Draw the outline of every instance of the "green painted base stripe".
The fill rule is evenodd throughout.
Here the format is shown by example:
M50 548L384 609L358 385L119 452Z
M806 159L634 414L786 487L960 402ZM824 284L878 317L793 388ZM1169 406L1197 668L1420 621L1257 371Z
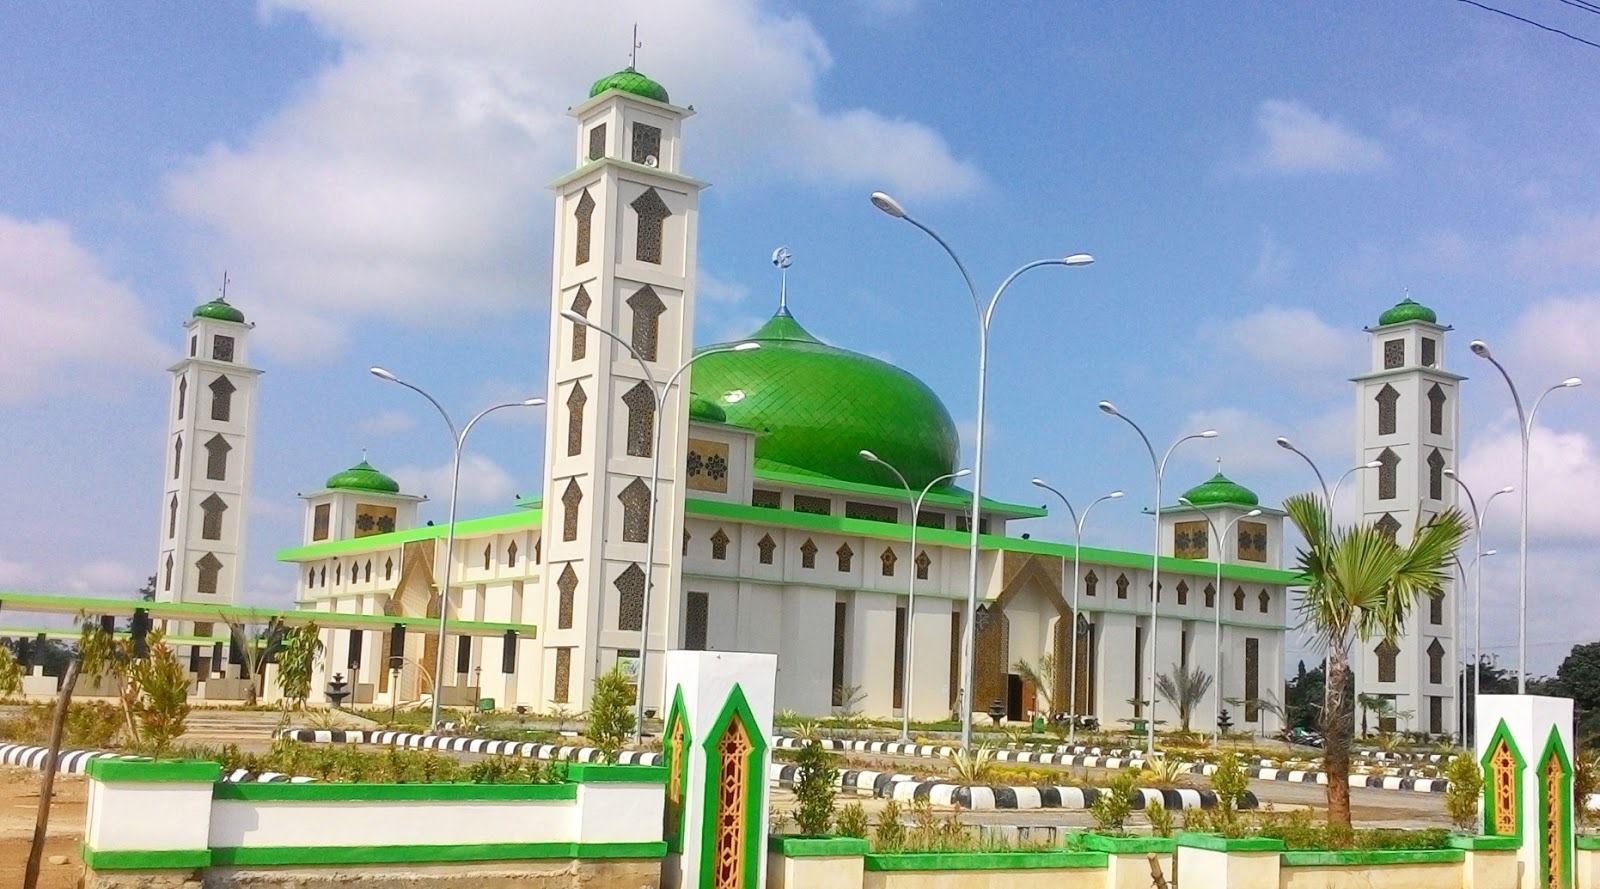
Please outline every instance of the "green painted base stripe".
M1149 837L1145 836L1119 837L1088 833L1081 836L1082 845L1088 850L1122 855L1170 854L1176 847L1176 840L1169 837Z
M308 847L242 847L213 849L211 855L213 864L220 866L305 866L414 864L563 859L660 859L666 855L665 842L614 843L512 843L469 845L419 845Z
M425 784L218 783L213 790L214 800L301 802L375 802L398 801L484 802L571 801L577 798L577 786L573 784L469 784L463 783Z
M1453 835L1448 838L1450 848L1471 851L1513 851L1520 848L1520 843L1517 837L1507 836L1465 836Z
M95 850L82 846L80 853L84 864L93 869L101 871L132 870L191 870L208 866L212 861L211 850Z
M821 837L769 836L769 851L792 858L815 857L834 857L863 856L870 851L868 842L864 839L849 837Z
M1285 846L1281 840L1265 837L1253 837L1229 838L1214 834L1179 832L1176 838L1177 846L1221 852L1282 852Z
M1465 860L1465 851L1458 849L1434 849L1430 850L1354 850L1332 851L1286 851L1281 854L1281 866L1286 867L1343 866L1369 866L1415 864L1461 863Z
M103 758L90 761L86 768L86 774L93 779L111 783L213 783L221 777L221 765L213 762L130 760Z
M565 766L568 780L577 783L622 783L665 784L668 776L668 770L665 766L617 765L586 763L572 763Z
M1109 863L1107 853L1092 851L1071 852L1065 851L1050 852L929 853L871 854L864 856L864 870L877 872L900 871L1082 869L1106 868Z

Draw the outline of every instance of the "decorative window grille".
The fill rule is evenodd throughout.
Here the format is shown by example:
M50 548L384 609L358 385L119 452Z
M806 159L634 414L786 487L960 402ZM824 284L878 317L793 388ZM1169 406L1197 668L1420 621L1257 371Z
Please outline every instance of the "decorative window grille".
M575 602L575 594L578 583L578 577L570 562L563 569L558 578L557 585L559 595L558 600L558 606L557 625L558 629L571 629L573 625Z
M726 560L728 546L730 539L720 527L710 538L712 546L712 558L715 560Z
M653 437L656 406L654 393L646 381L640 381L620 397L627 409L627 429L626 452L629 456L650 457L653 451Z
M769 534L764 534L757 544L758 552L758 556L760 564L769 565L773 564L775 551L777 544Z
M225 376L219 376L207 387L212 391L211 420L223 422L231 421L231 401L233 393L237 391L235 385Z
M650 521L650 492L647 484L639 478L635 478L617 496L623 507L622 530L622 538L624 542L637 543L647 543Z
M849 572L851 569L853 553L848 544L842 544L836 552L838 563L838 570L841 572Z
M663 262L664 222L671 214L670 210L654 188L650 188L629 204L636 211L637 221L635 258L639 261L658 265Z
M619 592L618 631L638 631L642 629L643 621L643 604L645 585L645 575L637 564L631 564L614 580L614 585Z
M575 208L576 230L575 257L574 261L576 265L582 265L590 261L591 251L592 218L595 207L595 202L586 188L582 193Z
M659 319L666 309L664 304L651 286L645 285L625 300L632 313L631 344L634 350L646 361L653 361L657 359L659 332Z
M813 540L808 538L803 543L800 548L802 567L808 569L815 569L815 559L818 549Z

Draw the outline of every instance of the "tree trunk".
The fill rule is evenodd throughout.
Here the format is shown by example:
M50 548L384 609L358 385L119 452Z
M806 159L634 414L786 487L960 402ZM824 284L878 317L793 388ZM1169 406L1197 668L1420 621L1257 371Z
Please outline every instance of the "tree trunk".
M1342 643L1330 647L1327 703L1323 715L1324 767L1327 777L1326 791L1328 824L1349 830L1351 824L1350 797L1348 778L1350 769L1351 726L1345 715L1347 653Z
M40 796L33 835L24 875L23 889L36 889L46 838L53 792L66 716L81 667L81 658L75 657L68 663L52 720L47 756L41 781Z

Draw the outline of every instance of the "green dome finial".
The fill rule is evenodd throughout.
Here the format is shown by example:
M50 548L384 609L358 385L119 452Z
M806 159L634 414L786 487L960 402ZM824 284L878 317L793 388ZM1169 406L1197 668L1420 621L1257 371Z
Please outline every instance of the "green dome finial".
M1219 470L1213 477L1185 492L1182 499L1194 506L1201 507L1219 505L1225 505L1253 507L1259 506L1258 494L1228 478Z
M222 296L194 308L192 315L196 318L206 318L237 323L245 323L245 316L241 311L229 303Z
M669 103L668 92L661 84L638 72L631 65L622 70L597 80L592 86L589 94L591 98L598 96L610 89L614 89L663 103Z
M357 464L328 478L325 486L330 489L340 489L395 494L400 493L400 486L395 479L377 470L364 459Z
M1408 295L1399 303L1382 313L1379 319L1379 326L1385 326L1413 321L1421 321L1432 324L1437 324L1437 315L1435 311L1411 299Z

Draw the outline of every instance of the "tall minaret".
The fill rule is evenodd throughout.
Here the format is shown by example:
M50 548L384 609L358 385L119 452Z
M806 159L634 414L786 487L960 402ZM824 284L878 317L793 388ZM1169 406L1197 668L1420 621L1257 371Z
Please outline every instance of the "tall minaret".
M1436 312L1407 298L1382 314L1377 325L1369 328L1372 371L1355 378L1357 393L1357 463L1378 462L1380 468L1360 473L1362 519L1392 533L1402 543L1408 542L1416 526L1457 503L1456 485L1443 471L1456 466L1458 451L1458 393L1462 376L1444 370L1444 340L1449 328L1438 324ZM1393 649L1376 642L1362 643L1352 657L1357 693L1391 697L1399 716L1394 727L1438 734L1454 733L1455 704L1454 583L1438 601L1419 603Z
M545 608L539 625L544 654L540 680L546 703L584 709L595 677L621 660L626 670L637 664L644 590L655 406L652 392L633 353L612 339L563 319L559 312L572 310L625 340L662 382L692 355L698 194L704 184L680 174L681 124L693 111L669 104L666 89L630 67L594 83L588 100L570 111L578 123L574 139L575 169L556 180L548 408L543 524ZM670 598L675 594L682 530L681 455L687 433L687 388L680 383L665 396L655 566L647 705L656 706Z
M171 367L171 395L163 464L163 482L156 588L156 601L236 604L242 591L247 518L245 504L248 488L256 387L260 371L248 366L248 336L253 327L238 309L226 302L225 286L222 296L195 309L185 327L187 356Z

